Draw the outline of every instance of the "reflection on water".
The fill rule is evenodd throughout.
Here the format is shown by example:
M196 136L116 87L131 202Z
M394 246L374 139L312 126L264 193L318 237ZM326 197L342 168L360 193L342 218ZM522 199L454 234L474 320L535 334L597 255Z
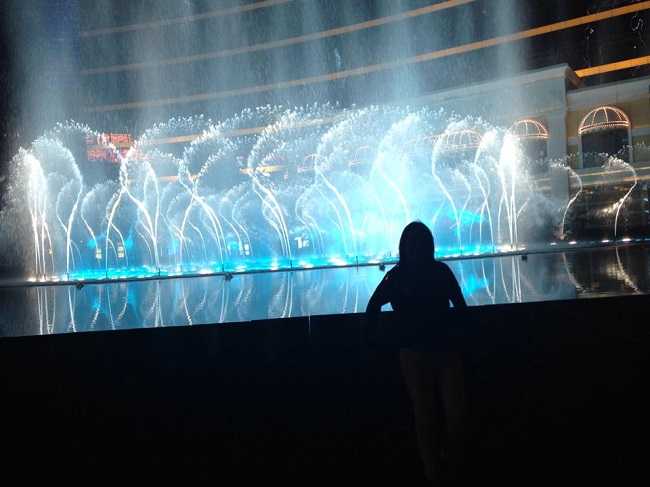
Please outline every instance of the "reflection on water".
M378 267L353 268L238 275L229 280L220 276L152 281L126 282L98 285L27 288L2 291L3 319L1 335L47 334L84 331L232 322L325 314L363 312L370 295L384 274ZM647 246L626 247L551 254L534 254L527 257L501 257L448 262L461 284L467 303L474 306L648 292L650 271Z

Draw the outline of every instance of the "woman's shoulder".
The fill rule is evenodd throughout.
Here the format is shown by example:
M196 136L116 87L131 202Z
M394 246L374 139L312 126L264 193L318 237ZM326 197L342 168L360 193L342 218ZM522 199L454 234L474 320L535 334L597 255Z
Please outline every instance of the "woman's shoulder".
M450 271L450 269L448 265L444 262L439 260L433 260L433 265L436 270L441 270L447 272L445 271Z
M422 262L414 272L410 272L400 268L399 264L396 265L386 273L384 280L397 281L403 278L405 279L409 279L420 276L422 277L429 276L438 279L445 277L453 276L453 272L447 264L443 262L435 260L431 260L430 262Z
M436 260L433 261L432 269L436 274L441 275L448 276L453 275L453 273L450 267L444 262Z
M396 265L386 272L385 279L394 279L399 277L400 273L400 268L399 264L396 264Z

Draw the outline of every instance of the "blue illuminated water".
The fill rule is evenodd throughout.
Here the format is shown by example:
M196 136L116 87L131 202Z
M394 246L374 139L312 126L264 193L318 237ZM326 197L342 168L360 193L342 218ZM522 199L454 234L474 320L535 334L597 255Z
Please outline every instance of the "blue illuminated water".
M109 280L128 280L186 276L255 273L266 271L284 272L288 271L332 268L383 264L391 265L396 263L397 257L373 257L339 256L335 255L327 257L309 257L293 259L282 258L252 259L242 259L238 261L221 263L217 262L212 262L197 264L187 264L170 268L157 268L150 266L134 266L122 268L96 269L86 269L65 274L54 279L48 279L44 282L70 281L75 282L87 282ZM441 259L450 258L459 258L463 256L475 256L500 253L494 246L478 246L460 248L444 247L436 250L436 256Z
M490 255L548 242L563 232L568 202L555 198L531 176L530 163L517 138L505 128L493 126L478 118L461 118L426 108L377 106L341 110L328 106L260 107L221 121L203 119L172 120L144 132L125 154L88 127L73 123L60 124L14 157L7 208L1 212L3 245L25 269L25 279L32 281L75 281L112 280L345 266L395 261L400 232L412 220L422 220L435 234L439 257ZM117 164L87 160L87 153L77 147L88 140L115 154ZM186 145L170 147L159 141L189 131L195 135ZM105 181L97 177L100 164L108 164ZM566 176L569 167L553 167ZM249 136L232 135L248 131L256 126Z

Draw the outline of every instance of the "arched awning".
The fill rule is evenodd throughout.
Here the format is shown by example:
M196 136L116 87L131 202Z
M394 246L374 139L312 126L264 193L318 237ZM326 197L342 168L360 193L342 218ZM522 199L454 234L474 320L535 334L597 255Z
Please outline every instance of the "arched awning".
M516 122L510 127L509 132L514 136L521 140L549 140L549 134L547 128L540 121L532 119L523 119Z
M613 106L601 106L589 112L581 121L578 131L580 135L584 135L598 131L616 129L627 129L631 127L631 123L629 118L624 111Z
M441 152L460 152L468 150L474 150L478 148L482 139L482 135L477 131L470 129L462 129L443 133L434 137L434 145L438 147Z

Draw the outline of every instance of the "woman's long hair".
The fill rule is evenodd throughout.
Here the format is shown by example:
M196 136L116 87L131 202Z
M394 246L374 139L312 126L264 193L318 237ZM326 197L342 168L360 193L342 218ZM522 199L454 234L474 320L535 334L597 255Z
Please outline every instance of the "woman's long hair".
M404 229L401 236L399 244L399 261L400 267L410 270L415 270L421 265L434 261L434 241L432 233L423 222L415 221L408 224Z

